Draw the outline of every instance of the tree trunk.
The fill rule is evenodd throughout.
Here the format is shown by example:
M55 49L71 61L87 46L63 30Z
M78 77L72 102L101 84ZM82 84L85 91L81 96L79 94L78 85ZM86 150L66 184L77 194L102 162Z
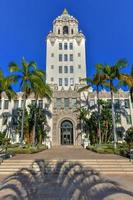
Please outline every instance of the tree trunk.
M22 120L21 133L21 144L23 144L24 134L24 123L25 111L26 99L26 95L24 91L24 97L23 102L24 100L23 104L22 115Z
M113 91L111 88L111 100L112 114L112 121L113 129L114 143L114 148L116 149L117 138L116 133L115 121L115 117L114 104L114 98Z
M101 144L101 130L100 117L100 112L101 114L99 100L100 100L99 95L99 89L97 85L97 99L98 103L97 101L98 107L98 130L99 140L99 144Z
M36 131L36 111L35 112L34 110L34 120L33 133L32 144L35 145ZM35 111L36 110L37 106L37 98L35 104Z

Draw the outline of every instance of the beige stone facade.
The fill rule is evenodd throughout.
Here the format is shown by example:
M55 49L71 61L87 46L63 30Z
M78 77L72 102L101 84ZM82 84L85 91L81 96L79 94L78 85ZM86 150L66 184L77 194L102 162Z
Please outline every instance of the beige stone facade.
M65 90L57 91L59 90L54 90L53 97L53 109L52 124L53 128L52 137L52 141L53 145L60 145L62 144L61 137L61 124L66 121L70 121L72 123L72 127L73 129L71 135L72 133L73 142L72 140L70 144L77 145L81 145L81 130L80 126L81 126L79 117L80 99L80 94L76 91L78 90L72 90L70 89L66 91ZM66 108L64 104L65 99L69 99L69 106L66 105ZM61 100L61 105L58 106L56 100L59 99ZM76 105L72 105L72 101L75 100Z

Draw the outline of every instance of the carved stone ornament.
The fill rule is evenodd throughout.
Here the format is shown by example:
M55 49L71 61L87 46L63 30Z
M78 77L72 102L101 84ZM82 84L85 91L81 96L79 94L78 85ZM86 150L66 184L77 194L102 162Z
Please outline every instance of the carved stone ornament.
M80 45L83 37L82 38L79 34L77 37L76 35L76 41L78 45Z
M49 39L51 43L52 46L54 46L56 39L54 36L50 36L52 37L49 37Z

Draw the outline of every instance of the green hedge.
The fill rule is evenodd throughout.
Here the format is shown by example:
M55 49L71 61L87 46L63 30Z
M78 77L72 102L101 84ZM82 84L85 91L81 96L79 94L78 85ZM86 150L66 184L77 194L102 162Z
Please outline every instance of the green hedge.
M42 146L32 147L8 147L7 152L14 155L15 154L32 154L40 152L47 149L48 148L44 145L40 145Z
M90 146L86 148L94 152L104 154L118 154L123 156L127 156L127 155L129 151L128 146L124 143L122 144L118 144L116 149L115 150L113 144L106 144L91 146Z

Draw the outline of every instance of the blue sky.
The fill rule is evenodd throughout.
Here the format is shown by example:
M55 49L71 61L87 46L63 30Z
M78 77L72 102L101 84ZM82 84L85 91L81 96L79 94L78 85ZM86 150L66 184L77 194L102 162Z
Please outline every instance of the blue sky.
M133 0L63 0L0 0L0 68L2 68L7 75L8 71L8 64L10 61L14 61L20 64L21 59L23 56L28 60L35 60L40 68L45 70L45 57L46 51L45 40L48 33L52 28L52 22L57 16L61 14L64 8L67 8L70 14L74 16L79 20L80 26L80 30L82 30L86 37L87 70L87 75L91 77L94 72L94 67L96 63L106 63L111 64L120 58L126 58L130 64L125 71L130 71L130 67L133 62Z

